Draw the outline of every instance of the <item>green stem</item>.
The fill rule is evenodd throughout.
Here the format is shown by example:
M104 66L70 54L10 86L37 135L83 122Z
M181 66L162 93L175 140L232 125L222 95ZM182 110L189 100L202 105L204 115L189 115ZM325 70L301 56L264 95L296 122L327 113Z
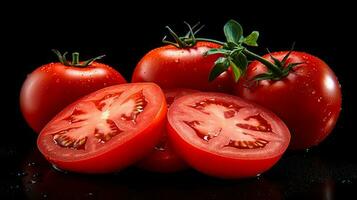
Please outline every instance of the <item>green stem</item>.
M245 48L244 47L243 52L245 55L250 57L260 62L265 65L268 69L274 73L274 74L281 75L283 74L282 70L277 66L268 60L252 52Z
M78 52L74 52L73 54L72 52L72 61L71 65L75 66L79 65L79 53Z
M201 41L212 42L223 46L227 45L225 43L217 40L205 38L196 38L196 41Z
M175 32L168 26L166 26L166 30L167 28L168 30L171 35L175 40L179 47L180 48L186 48L187 46L187 44L181 40Z

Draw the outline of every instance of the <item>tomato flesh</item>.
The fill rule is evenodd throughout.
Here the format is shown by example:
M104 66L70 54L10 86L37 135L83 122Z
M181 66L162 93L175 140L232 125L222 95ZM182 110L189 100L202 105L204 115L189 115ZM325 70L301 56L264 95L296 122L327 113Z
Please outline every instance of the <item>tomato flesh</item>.
M140 159L155 146L161 137L167 108L164 95L161 90L156 84L150 83L137 83L135 84L126 84L108 87L97 91L82 98L67 107L50 121L40 133L37 143L40 151L49 161L61 169L85 173L100 173L113 172L121 169L131 164Z
M170 139L176 151L194 168L206 174L218 177L227 178L235 178L255 176L267 170L277 162L289 144L290 136L289 131L284 123L273 113L259 106L234 96L218 93L198 93L185 96L174 102L168 112L168 122L167 127Z
M151 153L138 163L138 167L147 170L155 172L167 173L176 172L187 168L187 164L180 158L172 148L171 142L167 136L167 132L168 131L164 130L163 135L160 142L156 145L154 149ZM164 90L165 95L168 108L169 110L170 105L177 99L181 97L186 95L191 94L198 92L199 91L195 90L178 88L176 89L172 89Z

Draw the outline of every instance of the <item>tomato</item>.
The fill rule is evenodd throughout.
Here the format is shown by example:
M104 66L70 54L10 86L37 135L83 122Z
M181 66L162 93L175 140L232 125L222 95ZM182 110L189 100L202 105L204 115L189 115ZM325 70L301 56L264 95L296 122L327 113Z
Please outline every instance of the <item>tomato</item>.
M289 149L303 149L311 147L318 144L327 137L335 125L341 109L341 90L336 76L326 63L316 57L306 53L300 52L292 52L289 57L286 64L295 63L302 63L293 68L289 75L279 80L264 80L260 81L255 85L248 87L246 83L257 75L267 71L266 67L261 63L254 61L248 67L245 77L235 86L235 94L246 99L253 101L271 110L279 116L286 123L292 133L292 138ZM276 52L271 54L280 61L289 52ZM271 60L270 55L265 55L264 57Z
M289 130L283 122L275 114L264 108L244 100L238 97L220 93L196 93L179 98L172 104L168 113L168 122L167 127L170 139L176 152L191 166L201 172L213 176L224 178L238 178L255 176L271 168L280 158L288 146L290 138Z
M230 74L224 72L212 82L208 81L209 74L213 66L215 61L219 57L218 53L217 55L204 56L203 54L212 48L219 48L220 46L216 44L208 42L198 42L195 46L187 48L178 48L172 45L169 45L154 49L145 55L136 66L132 78L132 82L154 82L164 89L179 88L187 88L205 91L210 91L231 92L233 88L234 84L233 80Z
M44 127L39 136L37 142L38 148L45 157L58 168L66 170L84 173L105 173L117 171L137 161L150 152L159 141L162 136L162 128L164 128L167 108L164 95L160 88L155 84L151 83L137 83L133 84L123 84L109 87L99 90L80 99L67 107L57 115Z
M127 83L120 73L107 65L96 62L92 62L87 66L83 67L67 65L60 62L43 65L27 76L27 77L22 87L20 95L20 105L23 115L27 122L35 132L39 133L44 126L59 112L66 106L83 96L102 88L113 85L124 83Z
M163 135L160 142L156 145L154 149L151 153L138 163L139 167L150 171L166 173L179 171L187 168L187 164L176 154L172 148L171 142L168 139L166 130L164 130ZM170 89L164 91L168 108L169 108L172 103L178 98L186 95L198 92L197 90L183 89Z

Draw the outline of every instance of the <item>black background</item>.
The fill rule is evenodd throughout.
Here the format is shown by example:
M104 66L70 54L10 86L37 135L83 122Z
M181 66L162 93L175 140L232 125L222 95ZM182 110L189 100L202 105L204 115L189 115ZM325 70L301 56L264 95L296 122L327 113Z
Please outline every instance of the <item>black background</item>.
M333 198L348 194L353 194L357 179L356 139L354 125L354 115L356 111L354 92L354 75L357 71L355 59L355 38L353 6L340 2L334 2L314 5L310 2L302 1L288 4L276 3L252 3L207 2L201 5L194 5L190 2L177 2L177 5L131 3L132 5L112 5L101 3L88 3L80 5L67 4L49 5L14 5L9 7L8 14L2 14L2 69L2 127L0 153L3 169L1 175L1 194L13 197L28 197L27 194L36 194L40 197L54 197L69 191L68 197L85 198L101 197L109 194L131 198L196 198L219 199L233 197L273 199L283 197L294 198L307 197L311 198L327 196L330 192ZM148 173L135 169L129 169L117 175L93 177L68 174L63 175L50 169L46 162L40 160L36 172L32 172L27 163L40 158L34 157L36 134L27 126L20 113L18 102L20 89L26 75L42 64L55 61L55 57L49 49L55 48L64 51L80 51L82 59L104 54L108 55L102 61L117 69L130 81L132 71L141 57L151 49L160 46L162 37L167 33L163 26L169 25L180 33L186 31L183 20L193 24L199 21L207 26L198 35L223 40L222 28L225 22L231 18L240 21L246 33L256 30L260 30L259 47L253 50L264 55L266 46L272 51L285 50L289 49L292 43L296 42L295 49L313 54L326 61L335 72L342 87L343 97L343 109L335 130L323 143L307 152L288 152L278 165L258 179L235 181L225 181L209 178L190 171L172 175L159 175ZM47 173L52 179L41 178L37 186L28 182L30 176L37 172L42 176ZM55 184L66 185L70 183L76 185L57 190L52 186L43 188L47 183L58 180Z

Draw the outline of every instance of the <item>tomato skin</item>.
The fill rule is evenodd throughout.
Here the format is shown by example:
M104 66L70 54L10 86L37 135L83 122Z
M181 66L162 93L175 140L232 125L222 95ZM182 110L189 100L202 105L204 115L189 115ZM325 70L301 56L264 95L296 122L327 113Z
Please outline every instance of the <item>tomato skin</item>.
M60 169L74 172L95 174L108 173L119 171L141 159L150 152L162 137L163 130L165 127L165 123L167 108L164 95L161 90L156 84L150 83L137 83L133 84L124 84L107 87L85 96L68 106L61 112L54 117L44 128L41 132L37 140L37 145L40 151L45 157L50 162ZM145 129L138 133L130 139L125 139L124 143L120 145L108 144L107 149L95 155L84 157L80 159L75 159L67 160L62 158L56 157L56 154L61 156L61 152L57 152L54 150L56 145L53 141L53 136L47 133L48 126L50 126L52 122L56 121L56 118L60 117L65 110L74 106L75 106L84 99L91 95L93 96L101 92L110 88L121 87L127 87L131 85L148 85L154 89L152 91L161 102L160 106L155 117Z
M39 133L44 126L60 111L66 106L83 96L97 90L108 86L125 83L126 81L119 72L107 65L96 62L94 62L90 65L83 68L66 66L61 63L51 63L40 67L27 76L20 93L20 105L23 115L27 122L35 132Z
M185 133L179 132L186 129L177 127L183 126L175 124L174 116L182 111L178 110L176 114L173 111L174 107L180 104L182 104L193 106L183 99L195 99L198 95L193 94L179 99L178 102L174 103L168 113L168 122L166 126L170 140L176 152L193 168L205 174L216 177L226 179L232 179L252 177L256 176L270 169L281 157L287 148L290 140L290 136L289 131L285 124L273 113L262 107L244 100L238 97L220 93L200 93L199 95L203 96L208 99L212 98L233 99L242 102L247 105L253 110L257 109L265 113L275 123L278 128L271 132L279 133L280 136L275 136L281 140L281 144L280 147L274 149L268 153L264 150L255 150L257 152L253 157L252 155L248 156L250 152L250 148L242 154L239 151L234 154L226 155L219 148L226 147L228 143L212 144L216 147L209 146L209 143L205 143L200 146L201 143L196 140L202 140L194 135L192 135L188 132ZM227 101L228 105L232 103L232 101ZM188 121L192 119L184 119Z
M142 160L137 164L138 167L149 171L163 173L171 173L179 171L188 168L187 164L177 154L173 149L171 142L168 138L166 128L163 131L161 140L154 150ZM198 90L185 89L181 88L177 88L175 89L170 89L164 91L168 108L169 110L170 105L178 98L186 95L194 93L199 92ZM167 123L167 119L165 123Z
M304 63L295 67L289 75L278 81L267 80L261 81L257 85L247 88L244 84L258 74L266 72L266 67L257 61L252 62L249 66L245 77L236 85L235 90L236 95L260 104L276 113L286 123L290 130L292 135L292 139L289 148L292 149L305 149L317 145L329 135L336 123L341 109L341 90L337 78L334 73L325 62L316 57L306 53L300 52L292 52L288 59L287 63ZM271 54L281 61L288 52L285 51L281 52L275 52ZM265 58L271 60L269 55L264 55Z
M220 46L216 44L208 42L198 42L194 47L182 49L169 45L154 49L145 55L136 66L132 78L132 82L154 82L164 89L181 88L186 88L204 91L232 92L234 84L233 80L230 74L226 72L223 73L212 82L208 81L209 74L213 66L215 61L220 55L215 55L205 56L202 54L212 48L219 48Z
M250 160L230 159L210 153L211 152L204 151L191 145L182 139L175 131L169 123L167 123L167 129L171 138L171 141L175 141L173 144L176 152L184 158L187 163L197 170L203 173L208 175L225 179L233 179L240 178L253 177L268 170L281 158L282 154L279 156L266 159L256 160Z
M156 149L137 164L138 167L149 171L163 173L171 173L183 170L187 168L188 168L187 164L183 161L181 157L179 157L173 149L171 143L168 143L166 149L163 151L156 150ZM166 128L162 130L164 134L167 134Z

